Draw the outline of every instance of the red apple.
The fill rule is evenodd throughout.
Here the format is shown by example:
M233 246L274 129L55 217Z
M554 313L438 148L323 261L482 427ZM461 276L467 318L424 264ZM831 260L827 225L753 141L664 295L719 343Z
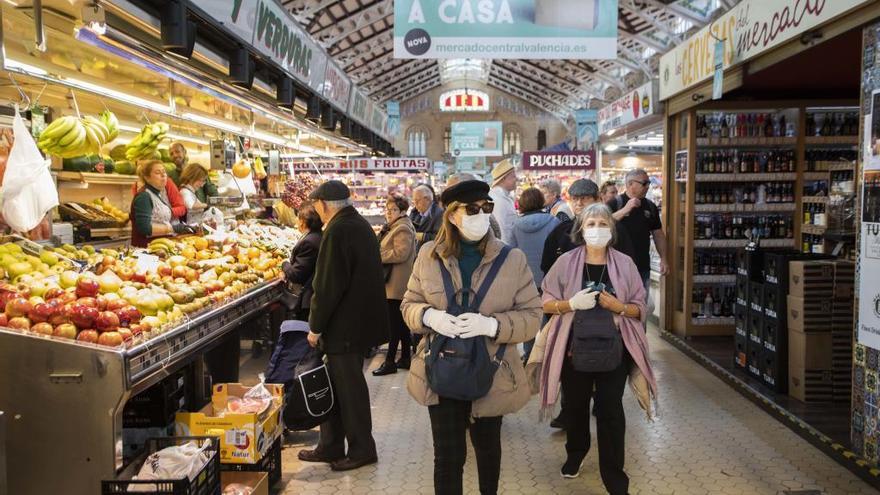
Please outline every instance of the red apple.
M115 311L122 308L129 306L129 302L121 298L116 299L112 299L107 302L106 310L111 311Z
M28 318L23 316L18 316L20 317L15 317L10 319L8 323L8 328L22 329L26 330L31 328L31 323Z
M43 296L45 300L50 301L48 300L53 300L63 295L66 292L62 289L57 287L53 287L48 289L47 289Z
M64 293L56 298L62 305L76 301L77 299L75 292L71 291L65 291Z
M76 296L80 298L85 297L95 297L99 293L100 287L98 283L95 279L84 276L80 276L77 281L76 290Z
M99 339L99 334L96 330L88 329L87 330L83 330L79 332L76 336L76 340L78 341L92 343L97 343Z
M104 311L99 313L95 320L95 327L98 331L103 332L114 331L120 327L120 319L114 312L108 311Z
M133 336L138 336L142 334L144 330L144 326L140 324L132 324L128 329L132 332Z
M116 331L122 336L124 342L125 341L130 341L133 339L134 335L132 331L130 329L126 328L120 328Z
M8 327L8 317L4 314L6 313L0 313L0 327Z
M72 324L67 323L56 326L53 333L54 336L59 337L71 339L75 339L77 332L76 327Z
M106 297L101 295L96 298L96 306L99 311L103 311L107 310L108 302L107 298Z
M28 312L28 316L33 323L40 323L47 322L56 313L60 311L56 306L45 303L41 303L36 305Z
M101 345L113 347L117 347L123 343L123 339L122 335L118 332L114 331L109 331L100 334L98 338L98 344Z
M129 305L114 311L118 318L121 326L128 327L139 322L143 316L136 307Z
M146 283L147 281L147 277L146 273L133 273L131 276L131 281L141 283Z
M134 273L130 268L122 267L117 270L117 274L121 280L126 281L132 280Z
M96 308L91 307L76 303L70 310L69 316L72 323L81 329L92 328L99 313Z
M172 269L171 276L175 278L185 278L185 277L187 273L187 267L182 265L177 265L179 266L176 266Z
M6 315L10 318L26 316L32 308L32 305L28 299L21 297L10 300L7 304L5 310Z
M53 335L54 329L53 325L45 322L36 323L29 329L34 332L45 335Z
M162 277L171 276L172 274L172 269L170 265L163 263L158 266L158 267L156 271L157 274Z
M92 297L79 297L76 302L81 305L87 306L95 308L98 308L98 303L96 298Z
M114 257L105 255L102 259L102 263L101 264L106 267L114 266L117 260Z

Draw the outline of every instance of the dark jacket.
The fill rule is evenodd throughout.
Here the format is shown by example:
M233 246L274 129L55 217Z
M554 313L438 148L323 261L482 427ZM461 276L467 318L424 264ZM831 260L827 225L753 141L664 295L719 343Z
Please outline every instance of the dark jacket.
M416 233L423 233L424 235L421 241L418 242L417 249L419 249L426 243L433 240L439 231L442 224L442 218L444 211L438 204L432 203L427 217L423 218L418 210L414 207L411 211L409 217L415 228Z
M316 266L322 238L322 231L310 231L294 247L291 252L290 261L283 264L282 269L288 282L301 285L302 289L300 301L297 307L293 311L310 308L313 291L312 281Z
M572 241L571 236L571 232L575 225L574 220L568 220L560 224L550 233L545 242L541 262L541 269L544 273L548 273L550 269L561 255L583 244L582 236L577 236L577 242ZM616 241L613 247L622 253L632 258L634 250L632 243L625 230L619 227L616 230Z
M311 301L310 330L321 335L321 347L327 354L362 353L369 348L389 341L389 320L385 295L385 284L378 240L369 223L352 207L346 207L339 211L325 227L317 262L313 285L314 294Z

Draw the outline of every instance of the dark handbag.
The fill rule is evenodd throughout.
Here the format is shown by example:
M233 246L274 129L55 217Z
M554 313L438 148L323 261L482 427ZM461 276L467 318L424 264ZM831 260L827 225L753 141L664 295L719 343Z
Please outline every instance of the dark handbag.
M308 430L326 421L335 406L335 400L333 388L326 365L323 361L323 353L316 349L311 349L296 366L294 373L294 381L283 415L286 427L296 431Z
M290 312L300 307L300 303L303 292L304 285L290 282L285 282L282 288L282 292L280 297L280 301Z
M570 345L571 362L574 369L580 372L608 372L616 369L621 365L623 354L623 344L620 332L614 323L613 314L602 308L595 308L591 310L579 310L575 312Z
M489 393L493 382L495 373L503 361L506 344L501 344L493 357L489 355L485 338L452 338L439 334L435 334L427 340L425 361L427 380L431 389L441 397L467 401L479 399ZM504 246L494 261L479 291L475 293L469 289L455 292L451 277L442 260L438 260L448 302L447 313L456 316L468 312L478 313L480 305L510 251L510 247ZM469 294L467 307L460 303L465 292Z

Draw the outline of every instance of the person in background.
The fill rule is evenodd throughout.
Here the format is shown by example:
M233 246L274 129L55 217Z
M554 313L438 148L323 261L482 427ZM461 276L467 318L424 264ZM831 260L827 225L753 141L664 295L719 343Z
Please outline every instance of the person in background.
M666 237L663 231L659 210L653 202L645 198L650 182L647 172L642 169L635 169L628 172L625 177L625 192L607 203L613 213L615 221L620 225L620 230L626 234L632 243L633 249L632 257L642 278L645 289L646 300L649 295L650 281L650 246L652 237L660 258L660 272L662 277L668 273L668 266L666 252Z
M391 328L391 334L385 362L371 373L375 376L382 376L396 373L397 369L409 369L411 358L411 343L410 332L403 319L400 307L417 253L416 244L417 235L414 226L406 214L409 208L409 201L403 196L398 194L390 197L386 204L386 224L379 233L380 251L383 267L386 271L385 290ZM401 350L401 359L395 362L399 345Z
M187 211L182 195L173 180L165 180L165 191L172 213L173 219L186 219ZM131 190L132 196L136 196L139 192L143 190L145 183L143 179L138 174L138 179L136 183L131 186ZM138 170L142 163L151 162L155 160L145 160L138 162Z
M311 303L308 340L313 347L320 347L326 355L327 365L337 405L330 417L321 427L319 442L315 449L299 451L298 456L301 461L330 463L333 471L345 471L376 463L378 459L372 428L369 391L363 373L364 354L369 348L388 342L389 320L384 294L384 278L378 240L371 226L353 207L349 188L337 179L322 183L308 196L325 226L312 285L314 292Z
M420 404L428 407L434 448L434 489L436 494L462 494L463 466L467 455L466 431L469 431L476 458L480 494L497 494L501 467L501 427L503 415L518 411L529 401L529 392L520 357L515 345L533 338L538 328L541 312L539 297L524 254L519 249L511 249L498 270L485 297L473 311L454 316L447 312L450 302L445 291L436 287L444 287L441 265L449 272L455 289L462 292L461 306L470 308L470 293L465 289L478 290L486 281L494 261L507 248L489 232L489 217L492 210L488 184L471 179L445 189L441 198L446 208L440 233L419 252L401 308L406 322L414 332L425 335L413 360L407 383L408 392ZM425 369L426 343L436 335L465 339L484 339L489 354L495 356L500 344L506 344L501 364L496 371L489 393L478 400L466 401L438 396L429 385Z
M311 300L313 294L312 281L315 273L322 237L323 222L313 206L306 202L296 213L297 227L304 235L292 249L289 261L285 261L282 265L285 281L299 290L300 296L295 304L288 308L290 319L305 321L309 320Z
M520 215L515 222L511 239L510 246L521 250L525 253L536 287L540 287L545 272L541 269L542 254L545 242L548 236L560 223L558 219L544 210L545 196L538 188L528 188L521 193L518 203ZM524 360L527 360L535 340L524 343Z
M599 191L599 195L601 202L606 204L616 198L618 194L617 181L610 180L603 183Z
M642 281L631 258L613 249L615 222L609 209L600 202L587 207L577 219L573 233L584 238L584 247L562 254L543 280L543 312L553 315L538 341L528 364L529 372L538 372L539 391L542 417L554 407L560 387L566 399L567 418L566 431L566 460L560 471L563 478L577 478L590 445L590 400L595 396L600 473L605 487L611 495L628 494L629 478L624 471L625 451L625 417L622 399L625 385L633 367L640 371L639 380L647 383L645 389L646 411L651 411L650 400L656 396L656 382L648 355L648 342L642 327L647 312ZM596 352L598 344L607 354ZM609 334L615 342L606 344Z
M573 219L573 213L570 207L562 198L561 186L558 180L552 179L546 179L540 184L540 189L543 195L545 211L555 217L561 222Z
M446 184L447 189L461 182L475 180L480 180L473 174L465 172L449 175ZM501 240L501 230L498 222L494 215L490 215L489 219L490 221L490 229L495 237L497 239Z
M414 226L416 233L416 237L419 248L429 241L433 240L439 230L442 220L443 209L435 201L435 197L433 189L429 186L425 184L420 184L413 189L413 208L409 215L410 220Z
M510 194L515 191L517 183L517 177L515 169L513 165L509 160L505 159L500 162L493 168L492 173L493 182L490 196L495 204L493 215L496 219L500 227L501 235L501 241L506 244L510 244L514 224L517 216L513 198Z
M173 142L169 148L169 154L177 169L178 176L181 176L188 162L188 154L186 149L181 142ZM209 177L207 177L204 184L199 188L196 189L196 197L203 203L208 203L208 197L217 196L218 192L217 187L211 182ZM179 180L178 185L182 185L182 176Z
M193 163L186 166L180 176L180 182L181 186L180 191L184 204L187 208L186 223L192 225L196 225L200 224L205 211L209 206L198 199L195 192L202 187L207 179L208 173L204 167L198 164Z
M131 245L137 247L147 247L150 238L172 236L178 234L193 233L193 229L178 220L172 211L166 190L166 185L168 178L163 162L156 160L142 162L138 168L138 177L145 184L132 200L130 216L132 220L132 230Z

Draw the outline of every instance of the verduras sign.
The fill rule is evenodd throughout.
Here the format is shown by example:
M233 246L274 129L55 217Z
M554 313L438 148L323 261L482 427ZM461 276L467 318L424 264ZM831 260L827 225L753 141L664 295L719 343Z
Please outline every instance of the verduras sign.
M617 99L609 105L599 110L598 119L599 133L601 134L637 121L655 113L656 86L652 81Z
M723 70L745 61L767 50L790 40L804 32L814 28L871 0L743 0L739 4L686 41L663 55L660 62L660 99L664 100L709 78L715 73L714 48L716 40L722 40L724 44Z
M595 169L595 151L588 151L541 152L523 152L522 167L525 170L534 170L538 171L545 170L574 170L589 171Z
M335 160L323 160L293 161L291 164L296 171L390 171L429 171L432 163L426 158L365 158L363 159Z

